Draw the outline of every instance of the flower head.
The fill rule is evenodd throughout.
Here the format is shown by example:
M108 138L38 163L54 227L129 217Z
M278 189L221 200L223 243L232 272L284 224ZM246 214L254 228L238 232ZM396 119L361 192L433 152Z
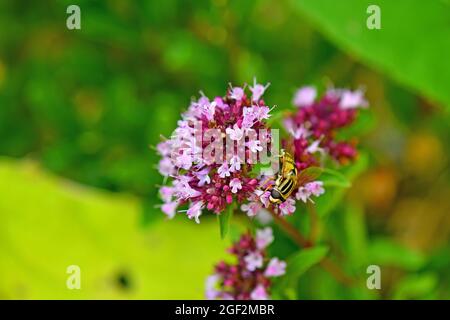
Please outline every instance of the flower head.
M295 152L295 156L300 170L312 165L317 165L318 161L314 156L315 153L327 154L332 158L342 163L345 163L354 159L357 154L353 142L336 141L336 134L338 130L348 126L353 123L357 115L357 109L367 107L368 104L363 95L363 91L359 90L353 91L341 89L330 89L321 97L317 99L317 90L313 87L303 87L296 92L293 102L295 106L299 107L295 113L288 116L284 121L286 129L294 137L293 144Z
M261 98L268 86L259 85L255 82L253 86L248 87L251 92L251 100L246 96L245 87L231 87L224 97L217 97L210 99L202 93L198 100L192 101L188 109L183 115L170 139L162 142L156 148L162 158L159 163L158 170L165 177L169 179L169 183L161 188L160 195L165 204L161 207L168 217L173 217L180 206L189 218L198 222L203 210L207 210L219 214L223 212L228 204L236 201L240 204L248 203L247 212L252 216L259 210L258 206L250 203L255 202L255 193L259 184L257 175L251 171L254 164L250 159L257 159L258 154L267 146L270 139L270 130L264 121L270 117L270 110ZM266 134L260 134L261 130L265 130ZM224 145L228 146L223 150Z
M285 273L286 263L276 258L268 259L265 248L273 241L272 229L268 228L261 230L257 230L256 239L249 233L244 234L228 251L238 259L235 265L221 261L215 267L214 274L207 279L206 286L206 297L209 299L220 299L261 300L270 298L270 288L272 284L271 278L280 276Z
M359 108L367 107L367 103L361 90L352 91L341 89L329 89L321 97L317 98L317 91L314 87L308 86L299 89L294 95L293 103L298 109L294 112L286 116L283 122L289 136L281 142L284 146L288 146L293 155L296 168L299 173L310 167L323 165L324 158L328 157L344 164L355 159L357 155L354 141L337 141L336 135L339 130L352 124L356 118ZM294 198L303 202L312 201L312 196L317 197L321 196L325 191L322 181L311 181L307 179L301 183L288 199L278 206L278 213L282 215L291 215L295 210L295 202Z

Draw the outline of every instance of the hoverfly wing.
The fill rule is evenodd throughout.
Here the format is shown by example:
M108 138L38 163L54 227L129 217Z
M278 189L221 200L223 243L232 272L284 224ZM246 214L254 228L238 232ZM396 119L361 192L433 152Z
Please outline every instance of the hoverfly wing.
M298 175L297 184L298 186L302 186L307 183L310 182L314 181L322 174L323 170L322 168L318 167L310 167L301 171Z

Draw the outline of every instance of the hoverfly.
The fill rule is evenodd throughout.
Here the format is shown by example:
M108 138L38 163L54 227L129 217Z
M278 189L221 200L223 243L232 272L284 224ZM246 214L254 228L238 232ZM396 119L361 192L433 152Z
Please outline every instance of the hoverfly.
M295 165L294 159L291 154L287 153L282 148L280 158L281 167L274 185L267 188L266 191L270 191L269 201L274 205L278 205L286 201L295 189L297 185L298 173L297 169Z

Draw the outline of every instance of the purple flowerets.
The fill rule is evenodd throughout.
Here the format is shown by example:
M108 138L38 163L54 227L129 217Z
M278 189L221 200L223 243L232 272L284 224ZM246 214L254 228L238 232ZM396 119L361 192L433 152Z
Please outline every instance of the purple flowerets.
M288 138L283 139L282 144L284 148L291 151L294 157L296 167L301 176L303 170L315 166L322 166L322 161L324 157L328 156L342 164L348 163L356 158L357 154L354 141L337 141L336 136L338 130L352 124L357 116L358 108L365 108L368 104L361 90L352 91L343 89L330 89L318 100L316 87L308 86L299 89L294 95L293 104L299 109L294 113L289 113L284 119L285 130L290 134ZM312 201L312 197L318 197L325 192L322 181L309 181L306 177L306 181L299 180L296 190L289 199L279 206L279 214L288 215L295 211L295 199L305 202Z
M265 122L270 116L270 109L261 98L267 87L256 83L248 89L252 92L248 97L243 87L230 87L224 97L217 97L211 100L203 95L196 101L192 102L188 109L183 115L170 139L160 143L157 147L157 151L162 157L159 163L159 172L171 180L169 184L160 188L160 195L164 202L161 208L166 215L171 218L178 212L184 211L190 219L194 219L198 223L199 217L204 209L220 214L232 202L242 203L254 198L259 182L251 171L252 167L255 162L247 159L258 159L258 152L262 150L264 145L270 144L270 131ZM204 155L211 143L223 142L231 143L231 148L212 152L209 157ZM213 129L220 136L212 136L210 133ZM179 210L179 206L187 206L186 210ZM250 140L249 134L253 134Z
M207 278L206 285L206 297L209 299L263 300L270 299L270 290L272 283L272 278L281 276L285 273L286 263L276 258L269 259L266 252L266 248L273 240L272 230L268 228L257 230L255 238L249 233L241 236L240 240L231 247L229 251L238 261L234 264L227 263L223 261L216 265L214 274Z
M270 145L273 132L266 123L271 110L261 98L268 86L259 84L255 81L252 86L236 87L230 87L224 97L217 97L211 100L203 95L189 106L171 137L157 145L157 151L162 157L159 163L159 172L171 181L160 189L160 196L164 203L160 208L170 219L178 212L185 212L188 217L199 223L199 217L205 209L218 214L222 213L227 206L235 202L250 217L256 216L266 208L270 210L269 194L276 178L259 177L251 170ZM284 126L289 135L280 142L284 149L293 155L300 176L307 167L322 166L326 156L342 164L348 163L356 158L357 154L354 141L337 140L336 136L339 130L352 124L358 113L358 109L367 107L367 103L361 90L329 89L319 98L315 87L309 86L297 90L292 103L297 107L297 111L288 114L284 119ZM312 197L318 197L325 192L323 182L299 179L295 190L287 200L272 209L280 215L290 215L295 212L297 199L304 202L312 201ZM213 144L216 148L209 149Z
M297 112L286 117L284 123L287 130L293 138L292 142L298 169L302 170L310 166L319 164L317 155L323 155L327 154L340 163L347 163L355 158L357 154L354 141L336 141L336 134L339 129L349 126L354 122L358 112L358 108L366 108L368 105L361 90L352 91L344 89L328 89L323 96L317 99L317 92L315 88L310 86L299 89L294 96L293 103L298 109Z

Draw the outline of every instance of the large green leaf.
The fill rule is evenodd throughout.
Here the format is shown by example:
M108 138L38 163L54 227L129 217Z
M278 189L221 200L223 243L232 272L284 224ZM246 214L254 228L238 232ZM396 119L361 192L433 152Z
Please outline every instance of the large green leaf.
M293 6L308 18L327 36L339 46L362 61L384 72L401 83L432 99L436 100L450 107L450 91L448 87L450 80L450 32L449 24L450 18L450 5L448 1L438 0L427 1L415 0L347 0L337 3L333 0L292 0ZM379 5L381 12L381 30L368 30L366 23L368 16L367 7L373 4Z
M436 299L434 291L439 282L439 281L436 275L432 273L426 273L422 274L418 274L410 275L406 277L399 281L395 288L392 298L395 299Z
M312 267L319 263L326 255L329 249L325 246L319 246L311 248L303 249L287 258L287 267L285 275L283 276L276 282L274 291L278 293L275 298L293 299L297 298L295 291L296 290L299 278L302 275Z
M392 266L408 270L415 271L423 267L426 262L425 256L419 252L408 248L388 238L377 238L372 241L368 247L368 256L371 264L376 264L382 266Z
M288 283L294 284L299 277L312 267L318 263L324 258L328 251L328 248L324 246L320 246L312 248L304 249L293 255L287 259L287 268L285 276L285 281Z
M365 216L362 205L354 202L350 202L345 206L345 210L343 213L344 230L346 237L346 242L349 261L353 267L357 269L367 265L367 242L368 244Z
M299 174L298 180L300 185L303 185L311 181L318 180L322 181L325 187L336 187L347 188L351 186L351 182L347 179L345 175L338 171L331 169L327 168L315 167L310 167L301 171Z
M31 299L195 299L203 297L205 277L213 271L213 264L222 257L227 241L221 241L217 234L216 221L210 217L203 217L199 226L182 215L173 220L167 221L161 219L155 221L147 228L142 228L140 217L141 206L137 198L124 194L107 192L81 186L45 173L32 163L17 163L0 158L0 277L0 298ZM78 265L81 269L81 290L69 290L66 286L66 268L70 265ZM153 214L163 216L159 209L154 209Z
M315 200L317 206L317 210L318 214L322 217L326 216L337 206L347 190L346 188L326 188L326 192ZM341 173L345 178L345 181L349 181L349 183L352 181L367 168L369 161L368 154L361 152L358 158L353 164L346 166L341 169ZM336 180L342 182L343 180Z
M333 187L348 188L351 186L351 182L348 180L346 176L338 171L327 168L323 168L323 174L321 175L320 180L323 181L325 187Z
M324 246L315 247L302 250L288 259L288 266L286 274L286 277L297 278L307 271L310 268L321 261L324 258L328 251L328 248Z

